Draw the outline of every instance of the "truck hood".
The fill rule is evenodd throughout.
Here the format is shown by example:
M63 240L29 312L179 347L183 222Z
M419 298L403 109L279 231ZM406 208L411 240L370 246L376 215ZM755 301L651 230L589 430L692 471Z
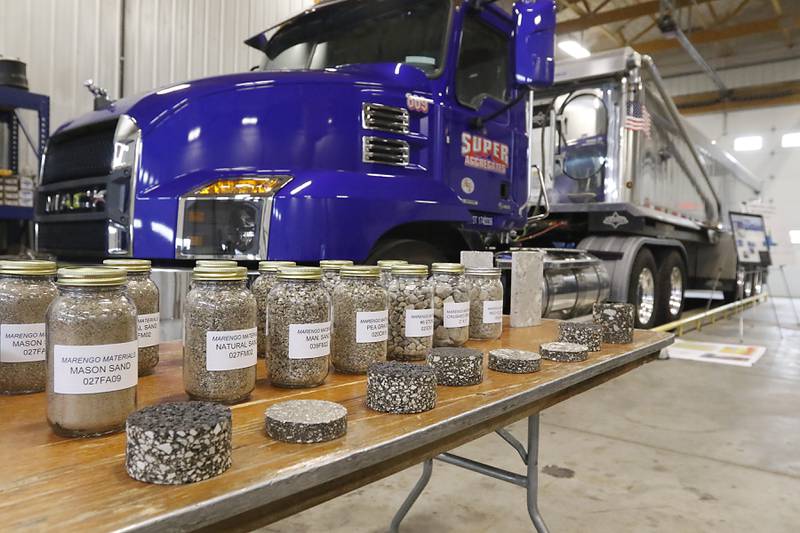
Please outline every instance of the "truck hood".
M116 101L107 109L89 112L63 124L56 130L57 134L92 124L116 119L123 114L132 115L144 133L192 101L222 92L267 86L314 85L347 84L373 87L377 90L388 89L426 93L431 92L431 82L423 72L415 67L401 63L379 63L350 65L320 70L265 72L261 71L209 77L163 87L147 93L127 97Z

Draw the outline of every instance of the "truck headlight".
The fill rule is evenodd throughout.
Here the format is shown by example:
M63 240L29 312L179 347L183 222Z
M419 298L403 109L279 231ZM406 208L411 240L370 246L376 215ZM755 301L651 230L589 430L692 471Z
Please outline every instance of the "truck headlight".
M114 135L114 152L112 164L112 170L127 168L133 168L136 160L141 131L134 119L127 115L120 115Z

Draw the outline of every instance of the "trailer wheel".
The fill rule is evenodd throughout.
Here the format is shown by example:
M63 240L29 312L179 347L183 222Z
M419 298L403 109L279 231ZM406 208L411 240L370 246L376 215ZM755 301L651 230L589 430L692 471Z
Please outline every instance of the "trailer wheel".
M647 248L642 248L638 253L632 267L629 285L629 302L635 305L635 324L637 328L649 329L655 326L658 318L657 307L659 292L656 263L652 253Z
M429 265L435 262L444 262L448 260L445 250L425 241L414 239L389 239L378 243L370 254L367 260L367 264L375 264L378 260L387 259L402 259L414 264L424 264Z
M658 272L657 285L660 290L660 295L656 299L659 304L659 323L671 322L679 319L684 307L684 293L686 285L686 268L681 254L677 250L672 250L667 254L659 268Z

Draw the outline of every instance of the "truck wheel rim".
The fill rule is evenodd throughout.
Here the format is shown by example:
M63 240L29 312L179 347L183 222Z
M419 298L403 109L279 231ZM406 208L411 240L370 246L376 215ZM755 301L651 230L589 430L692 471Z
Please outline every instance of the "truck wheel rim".
M681 270L677 267L673 267L670 274L670 288L669 301L668 303L670 315L677 318L677 317L681 310L683 294L683 279Z
M640 324L647 324L650 320L654 312L655 292L655 285L653 273L650 269L645 268L639 273L638 284L638 311L637 311Z

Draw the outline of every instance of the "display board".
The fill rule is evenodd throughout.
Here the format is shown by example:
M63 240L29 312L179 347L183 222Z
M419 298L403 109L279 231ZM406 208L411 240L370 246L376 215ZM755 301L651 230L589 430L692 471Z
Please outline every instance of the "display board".
M763 215L730 212L731 225L733 232L739 263L745 264L769 266L771 262L769 244Z

